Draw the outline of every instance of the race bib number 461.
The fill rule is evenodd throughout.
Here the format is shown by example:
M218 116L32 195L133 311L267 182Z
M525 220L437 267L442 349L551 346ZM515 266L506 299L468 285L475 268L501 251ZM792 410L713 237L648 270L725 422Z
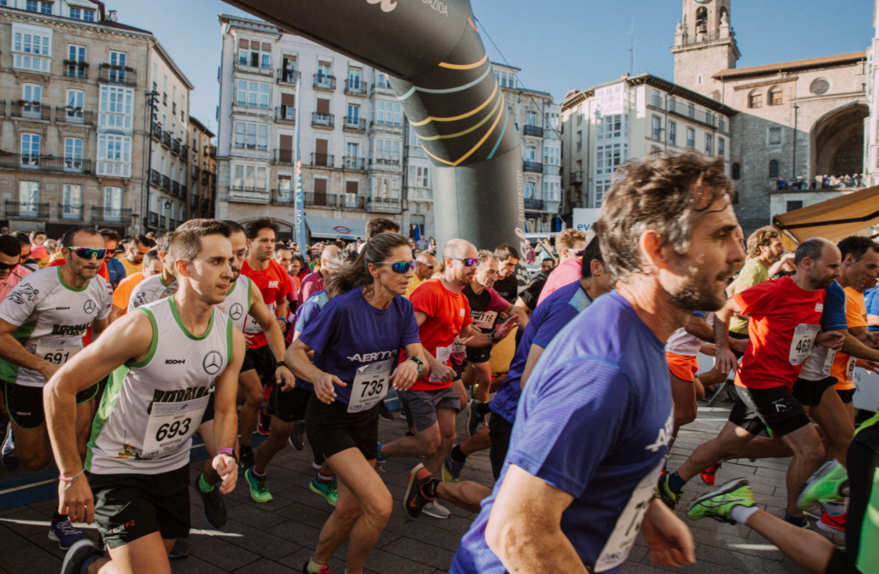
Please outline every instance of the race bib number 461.
M789 362L793 365L801 365L806 359L811 351L813 345L820 329L819 325L801 324L796 327L792 340L789 355Z

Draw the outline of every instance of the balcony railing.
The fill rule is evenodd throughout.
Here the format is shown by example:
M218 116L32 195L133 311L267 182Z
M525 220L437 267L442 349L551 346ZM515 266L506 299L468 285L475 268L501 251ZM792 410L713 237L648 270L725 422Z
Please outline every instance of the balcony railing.
M171 186L171 193L176 196L180 196L180 186L179 182L175 181L172 181Z
M66 77L80 79L87 79L88 75L88 64L85 62L74 62L65 60L63 63L63 75Z
M6 200L6 218L12 218L35 219L44 219L48 218L49 210L49 203L30 202L22 203Z
M571 173L571 184L582 184L583 182L583 172L578 170Z
M164 133L161 125L155 122L152 122L151 129L152 133L152 137L157 141L161 142Z
M295 108L291 106L281 106L275 108L275 117L276 121L289 123L294 124L296 123L296 117Z
M354 118L345 116L343 126L343 131L357 133L365 133L366 129L366 120L364 119Z
M58 203L58 210L60 218L64 220L76 220L81 221L83 218L83 204Z
M158 226L158 214L153 212L149 212L148 224L149 226L156 227Z
M524 125L524 135L527 136L542 138L544 134L544 128L532 125Z
M373 197L368 199L367 204L367 210L375 212L397 212L401 211L401 200L398 198L377 198Z
M265 204L269 202L270 196L270 191L267 189L253 187L237 186L233 186L229 192L229 202L254 203L258 203Z
M159 227L163 229L167 229L166 224L167 226L167 219L165 215L159 215Z
M543 164L535 162L527 161L523 161L523 171L533 173L538 173L543 174Z
M180 158L184 163L188 162L189 158L189 153L190 149L189 146L185 145L181 145L180 148Z
M316 153L312 153L310 156L310 166L334 168L334 156L331 154Z
M181 183L180 186L180 196L181 198L185 198L187 193L187 186Z
M270 107L268 103L255 102L244 100L238 100L236 104L239 107L261 110L270 111Z
M400 122L384 121L370 121L370 131L378 130L382 131L386 131L394 133L402 133L402 125Z
M333 129L334 127L334 114L319 114L315 112L312 115L312 127L318 128Z
M293 150L283 149L275 149L273 159L274 163L279 164L293 165L296 161L296 156Z
M0 100L0 116L5 117L6 113L6 101L4 100Z
M162 136L161 142L163 146L170 149L171 145L172 138L172 134L167 131L163 131Z
M276 72L277 83L284 84L295 85L300 75L300 72L293 70L287 70L283 68L279 68Z
M162 188L167 191L171 191L171 180L168 176L162 175Z
M13 102L11 108L11 117L24 119L46 121L51 121L51 108L46 105L30 103Z
M124 68L120 66L110 66L107 64L101 64L98 80L101 82L119 84L131 86L136 86L137 82L137 72L132 68L128 67Z
M198 195L194 192L190 197L190 204L193 208L197 207L198 203Z
M48 173L70 173L93 174L92 161L76 157L48 157L36 155L20 154L0 154L0 168L24 169Z
M157 171L151 168L150 173L150 183L156 187L160 187L161 185L162 178L161 174Z
M204 171L202 172L201 183L203 185L207 185L209 184L212 173L208 171Z
M64 107L55 107L55 121L58 123L64 123L78 125L84 125L95 126L95 112L80 110Z
M305 192L304 197L305 207L326 207L339 210L364 210L366 205L366 198L364 197L352 194L344 194L326 193L316 194L313 192Z
M365 158L345 157L343 160L343 166L345 170L366 171Z
M346 95L361 96L366 96L367 92L367 87L366 83L361 81L353 82L353 84L350 79L345 81L345 89L344 91Z
M179 156L180 152L180 140L178 139L172 139L171 141L170 150L172 154L177 155Z
M313 88L317 90L335 91L336 87L336 80L335 76L317 73L313 75L314 80L313 84Z
M524 205L525 209L540 210L545 210L545 204L544 200L540 199L530 198L524 198Z
M378 91L380 92L391 93L393 92L393 88L391 86L389 82L387 83L373 83L371 86L371 93Z
M370 169L377 167L395 167L400 166L401 162L400 158L378 158L374 159L371 159L369 163L370 165Z
M276 205L289 206L293 206L294 202L294 191L291 189L271 189L271 202Z

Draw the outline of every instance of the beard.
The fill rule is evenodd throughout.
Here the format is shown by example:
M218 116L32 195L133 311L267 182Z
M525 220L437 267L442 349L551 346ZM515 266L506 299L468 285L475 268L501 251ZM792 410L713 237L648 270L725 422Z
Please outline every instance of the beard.
M666 290L676 307L682 310L690 312L702 311L711 312L721 309L727 300L724 290L718 282L722 278L731 276L734 270L734 266L730 266L716 275L711 275L696 268L692 268L685 284L679 289L673 293Z
M832 277L826 277L816 274L810 273L808 276L808 280L811 287L816 290L824 289L828 287L836 280Z

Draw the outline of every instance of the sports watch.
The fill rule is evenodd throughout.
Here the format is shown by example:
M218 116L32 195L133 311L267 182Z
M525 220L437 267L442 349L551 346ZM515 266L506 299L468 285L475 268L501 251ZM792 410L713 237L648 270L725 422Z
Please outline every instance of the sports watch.
M418 366L417 373L421 373L423 369L423 362L417 358L415 357L411 357L411 356L406 360L410 360L416 363Z

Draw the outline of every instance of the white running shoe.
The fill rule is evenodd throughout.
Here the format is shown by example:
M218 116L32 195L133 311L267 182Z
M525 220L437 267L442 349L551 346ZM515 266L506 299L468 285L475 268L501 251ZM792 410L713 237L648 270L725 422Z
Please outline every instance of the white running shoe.
M439 502L433 501L435 502L429 502L425 504L422 510L422 513L435 518L442 519L448 519L451 513L448 509L438 503Z

